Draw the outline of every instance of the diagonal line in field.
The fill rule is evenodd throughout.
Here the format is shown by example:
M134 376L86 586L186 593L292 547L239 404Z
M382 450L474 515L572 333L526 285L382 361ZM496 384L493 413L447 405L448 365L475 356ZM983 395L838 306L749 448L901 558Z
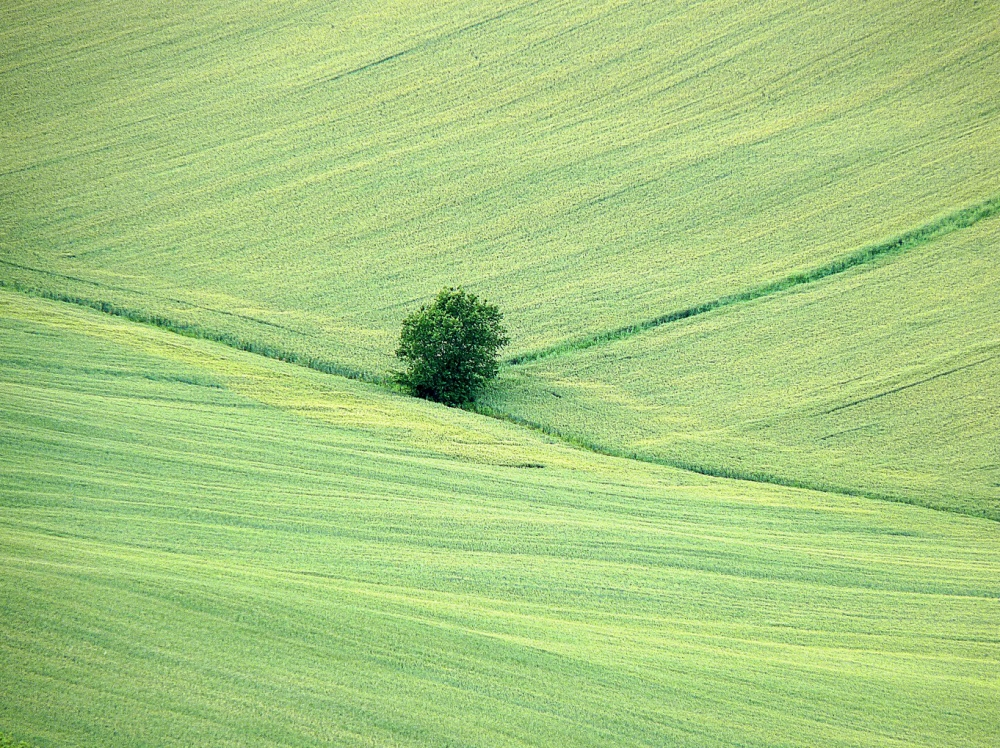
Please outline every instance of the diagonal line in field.
M111 302L25 285L17 281L0 277L0 288L9 290L27 295L89 308L107 314L143 324L151 325L177 334L222 344L232 348L316 370L324 373L376 384L385 384L385 377L376 374L255 340L239 337L233 333L195 323L177 321L161 315ZM275 324L234 313L188 304L196 308L279 326ZM21 268L28 267L0 260L0 264ZM52 276L73 278L56 273L47 273ZM100 284L78 279L101 288Z
M424 40L412 46L381 58L309 83L303 89L311 89L330 84L367 71L445 40L456 37L504 18L532 6L539 4L543 0L530 0L529 2L504 10L494 15L442 34Z
M1000 194L991 198L938 219L884 242L868 246L828 264L756 287L612 330L557 344L550 347L513 356L503 361L506 365L513 366L606 344L636 335L659 326L702 314L724 307L751 301L844 272L852 268L870 263L880 258L900 253L931 242L954 231L970 227L977 223L1000 213Z
M56 272L33 267L1 259L0 264L5 266L88 285L100 289L158 298L153 294L146 292L139 292L135 290ZM309 334L291 327L252 316L210 307L171 297L157 297L163 300L190 308L206 311L292 332L301 335ZM29 291L12 283L10 287L23 292ZM0 287L7 284L0 278ZM67 301L70 299L58 299L54 297L50 299Z
M998 358L998 356L990 356L985 358L926 377L917 381L889 389L880 393L862 398L822 411L820 415L827 415L840 411L912 388Z

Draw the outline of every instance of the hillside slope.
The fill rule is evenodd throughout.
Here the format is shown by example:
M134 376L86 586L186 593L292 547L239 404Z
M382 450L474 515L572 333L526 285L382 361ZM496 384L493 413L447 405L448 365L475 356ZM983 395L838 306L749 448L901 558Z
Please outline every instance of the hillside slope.
M13 0L0 9L0 649L0 730L38 746L613 746L992 747L1000 730L1000 463L995 424L1000 422L1000 274L1000 43L1000 2L776 0L766 2L579 0L340 2ZM401 319L442 287L462 284L501 306L512 330L511 364L483 406L536 429L412 399L374 385L389 371ZM665 315L692 308L706 313L663 325Z
M736 304L609 343L508 368L487 405L610 450L722 474L881 496L1000 519L1000 448L996 426L1000 421L1000 272L1000 219L994 217L898 256L747 303Z
M0 33L0 195L0 258L4 282L105 302L350 368L385 373L401 317L443 286L463 283L507 309L517 353L656 316L811 267L1000 193L1000 32L997 3L855 2L680 3L582 2L347 4L145 3L141 7L85 0L7 3Z
M711 478L570 449L519 428L62 304L0 292L0 728L37 745L390 745L989 746L997 731L1000 541L995 523L912 507Z

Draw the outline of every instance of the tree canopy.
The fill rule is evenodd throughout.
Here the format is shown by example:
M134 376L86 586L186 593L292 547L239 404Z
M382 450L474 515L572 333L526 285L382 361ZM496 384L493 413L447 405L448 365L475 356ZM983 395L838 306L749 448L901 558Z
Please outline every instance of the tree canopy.
M423 306L404 320L396 356L407 362L407 370L395 373L395 381L416 396L451 405L460 405L474 400L476 395L486 383L497 375L499 364L498 351L510 341L502 324L502 314L498 308L459 288L448 288L440 291L432 304Z

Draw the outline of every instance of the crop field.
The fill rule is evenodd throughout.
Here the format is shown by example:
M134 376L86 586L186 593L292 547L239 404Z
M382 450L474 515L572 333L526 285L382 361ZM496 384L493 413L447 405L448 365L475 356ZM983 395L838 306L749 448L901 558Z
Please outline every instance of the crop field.
M343 2L8 0L0 19L0 746L497 746L857 747L994 748L1000 721L1000 1L630 0L347 0ZM403 396L389 378L402 319L445 287L461 285L502 308L511 338L498 381L467 411Z
M999 219L994 217L898 256L784 292L664 325L623 339L509 368L494 394L490 406L609 450L725 474L881 496L1000 519L1000 318Z
M251 3L6 2L0 26L0 195L0 256L6 285L107 304L284 355L324 362L331 371L386 373L401 317L445 285L465 284L506 309L516 354L640 321L813 267L1000 194L1000 6L995 2L677 2L561 2Z
M910 506L720 479L570 449L529 431L68 305L0 292L1 393L0 574L0 730L38 745L741 745L988 746L999 729L1000 540L994 523Z

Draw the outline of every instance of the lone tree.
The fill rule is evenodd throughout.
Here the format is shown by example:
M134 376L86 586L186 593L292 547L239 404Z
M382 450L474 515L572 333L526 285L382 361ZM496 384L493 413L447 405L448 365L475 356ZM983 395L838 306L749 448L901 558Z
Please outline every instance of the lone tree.
M394 375L395 381L416 396L451 405L460 405L472 401L483 385L496 376L499 364L497 352L509 342L502 324L502 314L496 306L485 302L459 288L442 289L432 304L423 306L403 321L400 341L396 356L409 363L407 370Z

